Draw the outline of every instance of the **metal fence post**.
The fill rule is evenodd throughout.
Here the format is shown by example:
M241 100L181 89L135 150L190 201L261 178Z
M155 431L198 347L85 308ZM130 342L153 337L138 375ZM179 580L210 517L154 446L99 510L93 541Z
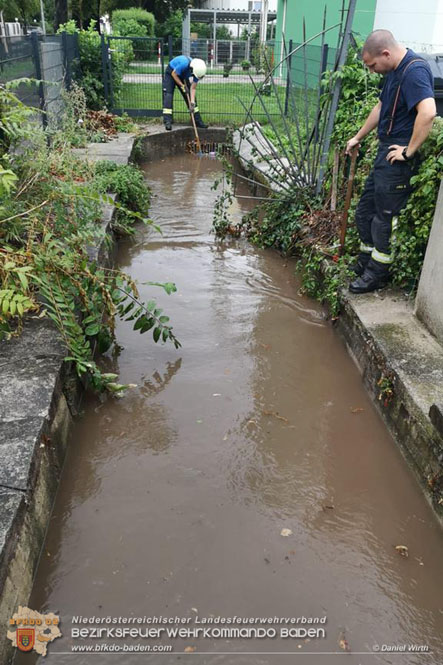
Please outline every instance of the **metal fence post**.
M324 143L320 159L319 170L319 174L316 186L316 194L320 194L322 186L328 158L331 136L333 129L334 122L339 100L341 88L341 79L339 78L335 82L326 130ZM342 68L346 61L348 49L357 0L350 0L345 25L343 39L338 55L336 70L337 72Z
M172 60L173 56L173 39L172 35L168 35L168 55L169 61Z
M32 54L34 62L36 78L39 82L38 91L39 89L39 106L42 113L42 123L44 128L48 127L47 126L47 117L45 107L46 104L45 99L45 94L44 85L42 79L42 65L39 46L38 35L36 31L31 32L31 40Z
M161 67L162 77L162 81L163 83L164 73L164 39L162 38L160 38L161 48Z
M108 73L108 50L106 45L105 38L103 34L101 34L101 43L102 65L102 77L104 89L104 96L106 104L108 104L109 98Z
M287 67L286 86L285 95L284 114L286 118L288 115L289 93L289 89L291 84L291 76L290 78L291 71L291 67L292 57L291 53L293 48L293 42L291 38L289 41L289 54L287 60Z
M62 32L62 44L63 56L64 74L65 86L67 90L70 90L72 82L72 78L71 63L69 51L68 40L68 36L66 32Z
M328 64L327 65L329 47L327 43L323 44L323 45L321 57L321 73L322 77L327 70Z

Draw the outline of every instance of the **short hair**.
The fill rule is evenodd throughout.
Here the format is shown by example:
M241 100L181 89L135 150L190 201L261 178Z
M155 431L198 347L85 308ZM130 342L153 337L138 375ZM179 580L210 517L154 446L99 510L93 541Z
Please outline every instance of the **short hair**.
M373 56L377 56L381 54L384 49L391 50L399 46L393 35L389 30L381 29L373 31L367 38L363 46L362 53L367 53Z

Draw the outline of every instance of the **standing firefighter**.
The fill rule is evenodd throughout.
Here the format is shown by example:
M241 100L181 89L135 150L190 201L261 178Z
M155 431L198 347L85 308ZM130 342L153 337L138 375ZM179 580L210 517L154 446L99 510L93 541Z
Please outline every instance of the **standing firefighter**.
M369 35L363 47L362 58L370 71L386 75L378 104L373 108L361 129L347 142L346 154L359 147L362 139L377 126L379 145L374 165L368 177L356 213L356 222L361 242L359 256L353 268L358 277L349 285L352 293L366 293L386 286L389 279L389 270L392 260L391 237L397 222L397 216L406 203L411 190L410 179L418 167L418 150L429 134L436 112L433 87L433 78L429 65L412 51L398 43L388 30L376 30Z
M206 65L204 61L198 58L191 58L185 55L179 55L171 60L165 72L163 90L163 118L166 130L172 130L172 120L173 98L175 86L178 86L181 93L190 112L194 114L195 123L198 128L206 128L198 109L195 95L197 84L206 74ZM188 94L190 98L190 107L188 101Z

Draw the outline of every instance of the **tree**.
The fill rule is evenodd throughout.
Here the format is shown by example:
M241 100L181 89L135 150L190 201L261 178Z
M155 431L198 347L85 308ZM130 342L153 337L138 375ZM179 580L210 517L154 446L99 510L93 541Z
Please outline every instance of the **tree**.
M67 22L68 18L68 4L67 0L55 0L54 26L54 29L56 32L60 25Z
M231 40L232 36L229 30L226 26L220 26L216 28L216 39L221 40Z
M180 10L176 10L163 22L157 21L155 31L157 36L160 37L166 38L170 35L174 38L181 38L182 34L182 13Z
M164 23L172 14L178 10L182 12L189 4L189 0L141 0L141 7L154 14L156 20L160 23Z
M5 17L8 19L13 19L16 17L20 17L23 27L24 33L27 34L27 26L29 23L31 18L36 17L40 15L38 0L13 0L13 2L6 3L5 8Z

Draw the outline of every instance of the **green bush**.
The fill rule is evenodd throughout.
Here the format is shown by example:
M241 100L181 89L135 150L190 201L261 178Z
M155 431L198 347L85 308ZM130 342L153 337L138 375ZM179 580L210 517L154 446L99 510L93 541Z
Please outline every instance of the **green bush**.
M0 340L19 335L23 328L23 318L28 314L45 316L54 323L66 348L66 360L74 364L80 377L84 377L93 388L118 393L127 386L117 383L117 374L101 370L94 358L94 348L103 353L114 342L115 317L132 323L133 329L142 333L151 330L154 341L170 341L178 348L180 344L173 333L167 317L152 299L146 303L140 300L136 283L120 270L101 266L90 259L89 249L97 246L100 239L106 240L100 225L103 204L112 202L107 194L99 193L115 187L131 205L132 210L125 209L120 201L113 204L126 218L152 224L145 216L149 193L141 191L142 173L115 165L97 167L72 153L69 127L73 128L72 118L61 119L59 136L52 134L50 143L47 135L34 121L32 110L24 106L11 91L12 85L0 86L0 138L7 137L0 147ZM173 283L160 284L149 282L172 294L176 289ZM106 186L98 180L106 173L114 179Z
M119 165L114 162L105 160L96 162L94 184L99 191L104 193L108 192L112 192L116 194L120 203L126 208L141 213L144 217L148 214L150 199L150 191L144 179L142 171L134 166L130 165ZM119 226L123 227L124 221L119 214ZM130 219L131 225L134 221Z
M85 91L88 108L97 110L105 106L104 90L102 66L101 39L100 35L95 29L95 21L92 20L87 30L81 30L77 28L75 21L71 20L59 27L58 33L66 32L70 34L79 33L80 64L73 76ZM112 83L114 95L118 95L121 89L124 71L127 63L133 59L134 55L131 42L122 39L118 50L112 53Z
M118 34L120 36L147 37L147 31L146 26L139 23L133 19L121 19L121 20L114 22L114 34Z
M123 36L131 35L132 36L154 36L155 19L152 13L137 7L126 9L117 9L112 12L112 21L113 31ZM123 32L121 26L129 21L132 21L145 28L144 34Z

